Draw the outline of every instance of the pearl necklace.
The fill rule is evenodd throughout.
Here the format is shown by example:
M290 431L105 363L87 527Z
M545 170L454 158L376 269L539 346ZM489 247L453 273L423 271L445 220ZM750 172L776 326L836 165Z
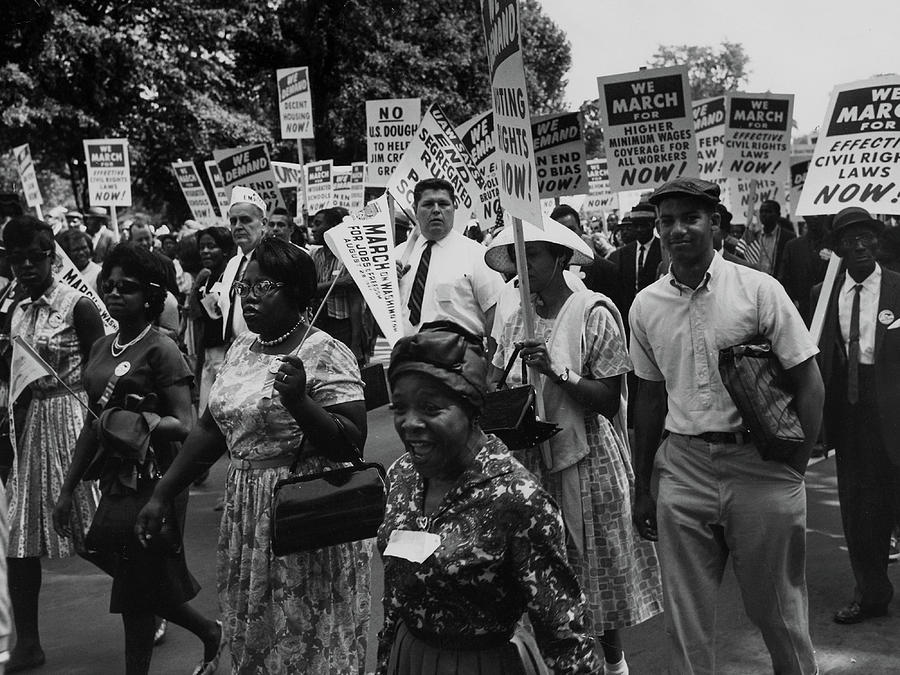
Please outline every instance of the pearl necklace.
M257 337L258 342L263 346L268 347L277 345L287 340L304 322L302 315L297 323L283 335L272 340L264 340L260 337Z
M135 344L145 337L151 328L151 324L148 324L143 331L136 336L135 338L123 345L119 343L119 334L118 332L110 346L110 350L113 357L116 358L120 357L126 349Z

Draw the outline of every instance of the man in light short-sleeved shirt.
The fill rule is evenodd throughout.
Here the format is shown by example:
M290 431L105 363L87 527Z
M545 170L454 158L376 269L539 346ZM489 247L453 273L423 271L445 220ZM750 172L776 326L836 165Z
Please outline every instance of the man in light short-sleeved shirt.
M453 185L442 179L430 178L419 181L414 189L416 214L420 234L414 243L406 265L400 266L399 286L405 331L407 335L415 334L423 324L436 321L452 321L477 336L489 336L493 321L494 309L504 284L503 276L488 267L484 261L485 247L453 230L455 211ZM424 279L424 291L412 298L417 277ZM422 258L427 248L431 248L429 264L420 272ZM396 254L399 261L407 246L406 242L397 247Z
M718 224L719 187L697 179L679 179L658 187L649 200L659 208L659 232L672 260L670 272L638 294L630 311L631 357L639 383L635 412L635 500L633 516L641 536L658 542L663 575L670 673L717 673L715 646L716 595L727 560L731 557L748 616L761 631L771 655L774 673L811 675L817 671L809 634L805 570L806 499L803 473L822 418L823 385L814 356L819 352L792 302L778 282L764 273L726 261L713 250L713 232ZM796 408L807 441L787 462L765 461L746 434L743 421L718 373L719 350L757 337L766 336L794 386Z

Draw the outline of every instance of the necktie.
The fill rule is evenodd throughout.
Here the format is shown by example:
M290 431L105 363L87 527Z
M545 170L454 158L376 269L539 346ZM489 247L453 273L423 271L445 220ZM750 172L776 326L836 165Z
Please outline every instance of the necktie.
M637 259L636 276L635 284L636 290L640 290L640 273L642 269L644 262L645 248L642 243L639 247L639 254Z
M424 293L430 261L432 249L434 241L430 240L425 242L425 248L420 259L413 282L408 305L410 312L409 318L410 324L414 326L419 323L421 316L422 302L424 297Z
M225 336L226 344L232 340L234 336L233 326L236 307L240 301L239 297L233 289L233 285L228 289L229 297L229 312L226 319L225 330ZM241 257L241 261L233 281L240 281L248 261L247 255Z
M860 334L859 324L860 306L860 295L862 288L862 284L856 284L853 288L854 293L851 312L849 335L848 358L848 385L847 394L849 403L854 404L858 403L858 392L859 384L858 379L860 348L859 344Z

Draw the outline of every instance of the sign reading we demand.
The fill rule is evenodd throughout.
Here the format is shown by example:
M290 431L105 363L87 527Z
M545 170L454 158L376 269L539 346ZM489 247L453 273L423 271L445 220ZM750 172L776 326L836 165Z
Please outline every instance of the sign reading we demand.
M698 171L696 143L686 65L602 77L598 78L602 114L605 122L605 140L611 188L615 191L640 190L651 189L680 176L696 176Z
M797 213L801 215L828 215L850 206L858 206L877 214L900 215L900 76L893 75L839 85L833 92L797 206Z

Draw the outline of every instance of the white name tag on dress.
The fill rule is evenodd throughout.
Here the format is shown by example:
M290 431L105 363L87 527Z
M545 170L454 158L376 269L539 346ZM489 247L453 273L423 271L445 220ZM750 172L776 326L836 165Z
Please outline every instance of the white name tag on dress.
M441 540L440 536L429 532L401 530L395 530L391 532L389 541L383 555L402 558L415 563L422 563L440 546Z

